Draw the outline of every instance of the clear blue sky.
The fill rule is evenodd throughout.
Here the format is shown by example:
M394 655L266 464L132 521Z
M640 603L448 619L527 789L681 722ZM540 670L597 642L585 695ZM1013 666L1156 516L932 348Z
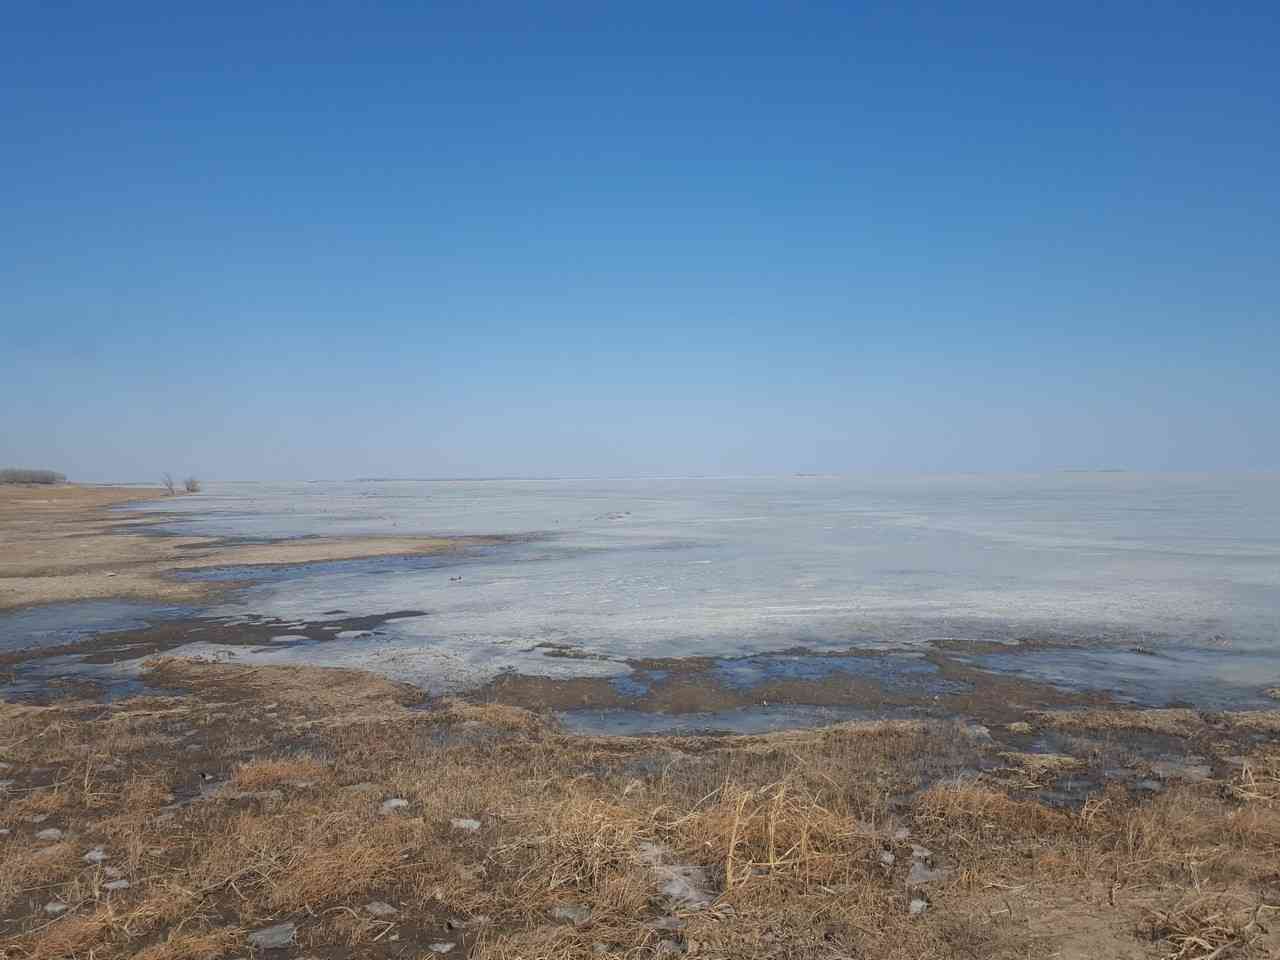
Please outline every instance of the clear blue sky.
M6 7L0 54L0 464L56 467L82 479L150 479L164 469L216 478L1127 468L1189 470L1280 469L1280 6L1258 4L354 3L18 3Z

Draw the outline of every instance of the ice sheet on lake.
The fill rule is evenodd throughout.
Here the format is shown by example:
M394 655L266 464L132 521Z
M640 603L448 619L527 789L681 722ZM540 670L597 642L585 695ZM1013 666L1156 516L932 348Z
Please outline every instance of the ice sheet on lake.
M414 679L444 672L453 677L481 677L503 668L616 675L617 663L549 658L535 646L554 642L607 658L749 653L787 648L914 647L938 637L1096 639L1118 644L1218 646L1270 655L1280 631L1280 502L1278 477L1062 473L1035 477L824 478L211 484L201 496L162 501L175 532L256 538L310 535L458 533L540 534L538 539L452 555L444 562L341 562L281 571L259 586L235 594L213 612L266 614L292 620L318 619L336 607L358 616L412 607L430 615L381 627L376 643L359 642L341 654ZM280 650L274 657L339 657L335 647Z

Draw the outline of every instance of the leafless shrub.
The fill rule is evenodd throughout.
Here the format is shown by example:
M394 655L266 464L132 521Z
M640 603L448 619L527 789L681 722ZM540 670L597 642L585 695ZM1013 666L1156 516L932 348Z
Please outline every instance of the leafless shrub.
M198 493L201 489L201 483L195 476L189 476L184 482L184 488L186 493Z
M171 473L167 472L163 474L162 483L168 494L173 495L176 491L176 482Z

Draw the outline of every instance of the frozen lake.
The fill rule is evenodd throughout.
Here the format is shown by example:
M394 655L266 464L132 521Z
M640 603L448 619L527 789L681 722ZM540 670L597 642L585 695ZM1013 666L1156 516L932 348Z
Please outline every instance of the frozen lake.
M1063 640L1223 651L1224 657L1196 658L1197 670L1239 672L1242 661L1270 663L1280 628L1280 478L1272 476L1149 476L1124 473L1065 473L1040 476L377 482L210 485L201 496L162 501L169 531L249 538L396 533L529 534L531 539L442 559L347 561L272 574L207 611L216 615L258 614L290 620L319 620L337 608L353 616L416 608L429 615L389 624L376 644L283 649L272 656L367 666L440 690L477 681L504 669L543 673L610 674L625 670L619 658L733 655L799 646L823 649L921 647L938 638ZM538 644L564 645L596 658L548 658Z

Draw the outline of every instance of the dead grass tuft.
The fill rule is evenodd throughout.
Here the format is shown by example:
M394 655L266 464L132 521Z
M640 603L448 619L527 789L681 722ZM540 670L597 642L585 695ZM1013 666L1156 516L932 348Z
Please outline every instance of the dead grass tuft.
M1244 903L1237 897L1216 894L1191 896L1165 909L1152 910L1146 919L1143 932L1153 940L1166 942L1173 949L1163 955L1164 960L1212 960L1229 955L1246 955L1269 932L1263 923L1264 915L1280 909L1262 902Z
M453 724L481 724L500 730L529 734L547 732L551 728L547 720L528 710L518 707L497 703L472 703L455 698L447 698L439 703L434 712L436 717L443 722Z
M1139 731L1185 737L1195 734L1204 728L1204 722L1196 711L1184 709L1117 710L1091 708L1082 710L1036 711L1028 713L1028 719L1037 725L1064 730L1115 731Z
M243 941L243 930L224 928L199 932L173 931L162 941L145 948L136 954L134 960L217 960L234 954L236 949Z
M949 841L959 837L972 844L973 840L995 841L1052 836L1069 833L1077 828L1078 821L1069 814L1049 808L1033 800L1014 800L1001 791L978 784L955 782L936 785L928 790L915 804L915 823L930 836Z
M291 758L271 758L254 760L243 763L235 770L231 780L239 789L247 791L259 791L282 785L313 784L327 783L333 775L329 765L313 758L303 756Z
M793 779L751 788L735 783L725 783L707 805L666 826L680 849L697 854L722 871L727 892L751 881L792 881L805 884L849 884L865 879L880 850L880 839L869 832L866 825L829 807L821 793L812 791Z

